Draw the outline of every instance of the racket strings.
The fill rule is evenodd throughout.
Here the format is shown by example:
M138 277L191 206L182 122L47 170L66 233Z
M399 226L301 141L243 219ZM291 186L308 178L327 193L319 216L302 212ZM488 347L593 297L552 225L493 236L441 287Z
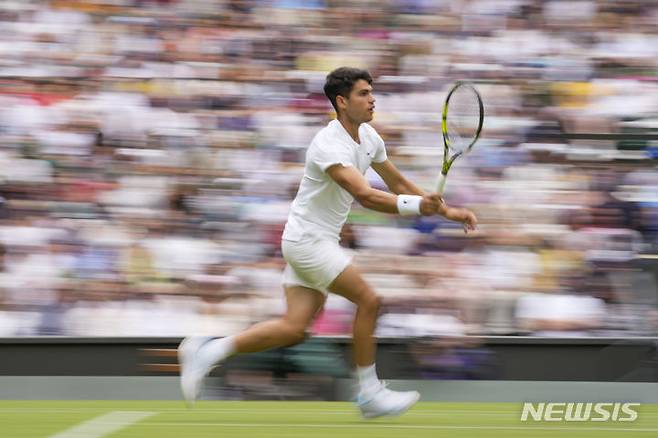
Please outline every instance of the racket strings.
M454 91L449 101L446 122L450 148L457 152L462 152L468 148L477 135L480 122L480 107L478 98L474 91L468 87L461 86Z

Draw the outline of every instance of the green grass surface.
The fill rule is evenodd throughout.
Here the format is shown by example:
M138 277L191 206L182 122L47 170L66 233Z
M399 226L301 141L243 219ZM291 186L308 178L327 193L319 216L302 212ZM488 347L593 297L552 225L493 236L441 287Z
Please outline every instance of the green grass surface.
M392 419L362 420L352 404L336 402L239 402L205 401L188 410L182 402L160 401L0 401L0 437L5 438L30 438L47 437L110 412L142 411L153 412L152 416L107 435L113 438L184 438L227 437L274 438L357 437L361 438L462 437L642 437L658 436L658 405L642 405L636 422L524 423L519 421L522 403L420 403L403 416Z

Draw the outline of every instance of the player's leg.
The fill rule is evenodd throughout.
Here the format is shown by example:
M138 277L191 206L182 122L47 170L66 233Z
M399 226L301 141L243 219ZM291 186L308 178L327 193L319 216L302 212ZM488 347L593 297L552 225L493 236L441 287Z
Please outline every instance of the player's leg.
M329 285L329 290L346 298L355 304L357 308L353 326L353 351L360 391L358 398L358 403L363 415L368 418L386 415L389 416L402 414L418 401L419 395L417 391L397 392L386 389L377 377L375 361L376 353L376 342L374 335L380 307L380 299L354 266L350 265Z
M315 290L299 286L287 286L285 289L287 305L286 314L282 317L257 324L236 335L218 339L210 337L194 337L186 338L179 347L179 360L181 368L181 386L183 394L188 403L192 403L198 397L203 379L215 365L236 353L257 352L272 348L295 344L300 342L304 339L305 331L324 303L326 297L321 293Z
M329 286L330 291L346 298L357 306L353 327L353 356L356 367L363 367L371 366L375 361L376 344L373 337L380 308L380 299L372 289L362 277L357 269L353 265L349 265Z
M283 317L263 322L255 325L242 332L234 337L234 347L235 353L248 353L261 351L271 348L293 345L303 341L305 336L306 330L322 307L326 299L325 295L316 290L300 286L285 286L287 305L287 312Z

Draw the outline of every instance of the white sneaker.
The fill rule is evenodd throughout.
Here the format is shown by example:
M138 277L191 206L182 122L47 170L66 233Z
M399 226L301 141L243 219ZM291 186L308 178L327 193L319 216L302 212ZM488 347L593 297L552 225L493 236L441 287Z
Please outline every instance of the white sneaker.
M178 355L180 367L180 382L182 393L189 407L193 405L199 395L203 380L213 367L200 362L198 356L198 352L202 346L214 338L208 337L188 337L183 340L178 348Z
M383 383L380 389L369 398L364 398L361 394L357 399L357 404L364 418L374 418L382 416L397 416L402 414L414 405L420 399L420 394L416 391L394 391L387 389L385 384Z

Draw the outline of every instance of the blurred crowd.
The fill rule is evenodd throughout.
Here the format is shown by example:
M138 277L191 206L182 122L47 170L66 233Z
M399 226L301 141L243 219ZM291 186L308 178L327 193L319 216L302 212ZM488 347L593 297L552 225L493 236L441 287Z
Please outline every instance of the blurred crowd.
M464 235L459 226L434 217L413 219L375 213L355 204L342 238L368 280L384 298L384 312L378 328L378 336L542 335L547 336L656 336L658 328L658 3L652 1L580 0L4 0L0 6L0 336L61 335L84 336L175 336L197 333L225 335L284 310L281 277L280 235L303 171L305 149L314 134L334 116L322 89L327 72L342 65L366 68L373 74L377 109L373 123L386 142L389 158L412 180L431 191L441 162L440 112L447 89L458 79L471 80L482 94L486 112L483 136L470 155L454 164L446 189L446 203L473 208L481 224L477 233ZM321 335L349 335L353 306L332 295L312 330ZM385 188L375 173L366 174L373 186Z

